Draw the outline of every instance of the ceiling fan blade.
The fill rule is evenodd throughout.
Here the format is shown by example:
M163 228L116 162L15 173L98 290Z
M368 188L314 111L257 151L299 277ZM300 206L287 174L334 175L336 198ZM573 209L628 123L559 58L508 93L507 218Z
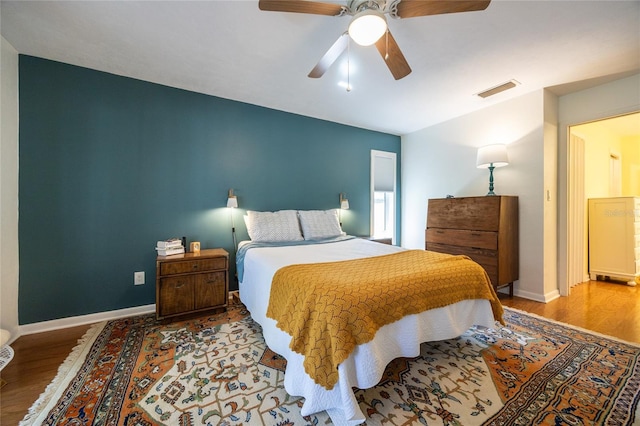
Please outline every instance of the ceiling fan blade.
M397 16L400 18L406 18L431 15L472 11L477 11L486 9L490 3L490 0L400 0L397 6Z
M323 56L315 67L311 71L308 75L308 77L315 78L320 78L345 50L347 46L348 42L348 34L344 32L338 39L329 49Z
M375 43L377 49L394 77L397 80L401 79L411 73L411 69L399 47L389 30Z
M296 0L259 0L259 9L265 11L271 11L288 12L314 14L332 16L336 16L341 14L344 8L342 5L334 3L327 3Z

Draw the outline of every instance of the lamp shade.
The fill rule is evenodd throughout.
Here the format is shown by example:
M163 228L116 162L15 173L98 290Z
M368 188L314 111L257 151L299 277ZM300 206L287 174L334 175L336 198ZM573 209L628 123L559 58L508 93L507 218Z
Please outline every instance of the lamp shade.
M493 145L490 145L479 148L477 154L477 168L487 168L491 166L496 167L502 167L508 165L509 163L507 152L506 145L502 144L497 144Z
M230 189L228 193L227 206L227 208L237 208L238 206L237 198L233 193L233 189Z
M364 46L368 46L373 44L380 39L387 29L387 25L386 20L383 14L376 10L371 9L367 9L355 15L350 24L348 30L349 36L358 44Z
M344 210L348 210L349 208L349 202L344 193L340 193L340 209Z

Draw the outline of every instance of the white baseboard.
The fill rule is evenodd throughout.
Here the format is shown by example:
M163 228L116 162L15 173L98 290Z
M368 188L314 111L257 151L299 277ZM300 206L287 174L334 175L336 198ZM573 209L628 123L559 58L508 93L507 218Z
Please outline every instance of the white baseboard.
M19 336L67 328L82 325L132 316L155 312L155 303L149 305L139 306L135 307L84 315L34 323L19 326Z
M553 291L543 295L538 294L520 290L514 287L514 296L516 296L543 303L547 303L560 297L560 294L558 289L553 290Z
M551 292L545 294L544 297L544 303L547 303L560 297L561 297L559 290L560 289L556 289Z

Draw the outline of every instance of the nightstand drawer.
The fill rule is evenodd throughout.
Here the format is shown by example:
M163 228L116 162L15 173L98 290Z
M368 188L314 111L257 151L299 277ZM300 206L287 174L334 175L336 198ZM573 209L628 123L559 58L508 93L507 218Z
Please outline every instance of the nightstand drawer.
M160 308L158 314L161 316L167 316L182 312L193 310L194 276L186 276L162 278L159 283L158 305Z
M169 262L162 263L160 271L161 275L171 275L195 272L214 270L224 270L227 266L227 259L223 257L213 258L193 260Z
M463 230L453 229L429 228L426 232L426 238L427 244L436 243L459 246L497 250L498 246L498 235L496 232Z
M227 303L227 292L225 284L226 280L226 271L224 272L214 272L202 274L196 276L197 282L195 289L195 309L201 309L221 305Z

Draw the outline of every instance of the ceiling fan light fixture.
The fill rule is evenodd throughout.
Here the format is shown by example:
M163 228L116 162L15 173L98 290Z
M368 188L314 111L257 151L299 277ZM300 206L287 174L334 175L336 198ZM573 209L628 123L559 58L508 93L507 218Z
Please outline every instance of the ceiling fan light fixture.
M370 46L380 39L387 29L387 23L383 14L374 9L366 9L353 17L348 29L349 36L358 44L364 46Z

